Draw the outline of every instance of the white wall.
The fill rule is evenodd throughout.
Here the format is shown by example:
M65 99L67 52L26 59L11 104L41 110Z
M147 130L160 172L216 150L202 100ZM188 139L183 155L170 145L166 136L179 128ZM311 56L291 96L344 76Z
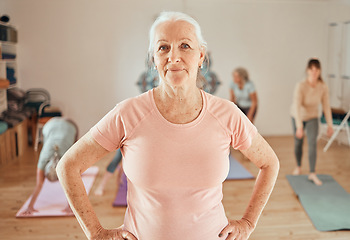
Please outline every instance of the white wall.
M330 89L331 101L332 106L345 109L345 110L349 110L350 104L350 80L343 80L339 79L336 82L332 81L327 81ZM327 4L328 14L328 20L330 24L331 22L340 24L344 22L350 21L350 0L344 0L338 1L332 0ZM341 131L337 137L337 141L338 141L344 144L349 144L347 135L345 131ZM343 98L339 100L338 96L341 96L342 94ZM344 81L342 85L340 81ZM350 48L350 41L348 45Z
M149 28L160 10L166 9L181 10L178 1L153 0L151 4L146 1L131 0L126 1L106 0L97 1L75 0L31 0L27 1L15 0L0 0L0 11L10 15L12 24L17 26L19 33L19 49L18 53L20 74L19 78L22 88L42 87L48 89L51 95L53 104L59 106L63 111L65 116L71 117L79 124L80 134L84 133L115 105L119 101L139 94L135 82L144 69L148 42L147 37Z
M350 107L350 80L346 80L340 79L341 75L345 75L344 70L345 66L340 66L340 71L337 75L338 78L332 80L327 78L327 82L329 86L330 92L331 105L334 107L341 108L348 110ZM334 1L334 0L329 2L327 7L328 11L328 23L338 23L339 28L343 28L343 22L350 22L350 0ZM345 43L340 43L339 49L345 50L342 46ZM348 42L346 46L350 47L350 42ZM341 41L343 40L340 35L339 40ZM340 34L344 34L344 32L339 31ZM338 58L341 54L336 54ZM340 60L339 63L343 61ZM342 54L346 54L343 52Z
M0 0L0 14L6 13L10 15L12 24L17 25L19 32L19 63L21 87L25 89L33 87L44 87L50 91L53 103L61 107L65 115L76 120L81 130L81 134L85 132L119 101L140 94L135 83L145 67L145 59L148 43L148 30L156 15L162 10L177 10L184 11L194 16L200 24L212 55L213 68L222 82L216 95L228 99L228 88L233 68L243 66L247 68L258 90L259 106L256 124L261 133L267 135L278 135L291 134L289 110L295 83L304 78L304 71L308 57L317 56L323 61L326 57L328 12L327 5L328 1L269 1L189 0L185 1L163 0L141 1L131 0L55 0L51 1L39 0Z
M259 100L259 107L256 122L257 127L262 134L269 135L275 135L292 134L291 121L289 112L295 83L303 79L308 57L317 56L322 60L325 56L324 46L325 24L326 20L325 11L324 2L306 1L204 1L193 1L189 11L198 18L204 29L204 33L208 40L208 44L213 57L213 67L220 77L224 84L219 88L218 95L226 98L230 97L228 90L232 69L238 66L243 66L247 68L256 86ZM201 11L195 10L200 5Z

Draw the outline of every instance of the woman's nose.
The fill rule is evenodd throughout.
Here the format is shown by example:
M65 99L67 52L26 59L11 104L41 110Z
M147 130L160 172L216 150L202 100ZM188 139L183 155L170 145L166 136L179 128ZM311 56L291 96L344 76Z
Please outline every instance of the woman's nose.
M173 48L169 51L168 60L168 62L173 63L180 62L180 54L178 50Z

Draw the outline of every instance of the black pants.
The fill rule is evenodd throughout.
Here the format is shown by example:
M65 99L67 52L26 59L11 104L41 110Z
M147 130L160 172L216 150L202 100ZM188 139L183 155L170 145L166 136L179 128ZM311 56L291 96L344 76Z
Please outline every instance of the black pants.
M238 105L236 106L246 115L247 115L250 109L251 108L243 108ZM253 114L253 117L254 119L257 111L257 106Z

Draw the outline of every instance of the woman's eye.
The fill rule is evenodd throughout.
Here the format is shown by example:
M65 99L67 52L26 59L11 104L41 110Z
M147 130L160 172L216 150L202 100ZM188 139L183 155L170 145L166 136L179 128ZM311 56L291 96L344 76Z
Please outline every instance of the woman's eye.
M187 49L191 47L187 44L185 43L184 43L180 46L182 46L182 48Z
M160 51L164 51L168 49L168 47L164 45L162 46L160 46L158 50Z

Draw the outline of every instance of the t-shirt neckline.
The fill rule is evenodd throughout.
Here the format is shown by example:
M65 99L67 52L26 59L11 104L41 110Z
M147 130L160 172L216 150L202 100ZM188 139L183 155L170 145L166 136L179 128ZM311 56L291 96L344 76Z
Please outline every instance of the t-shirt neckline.
M163 117L156 105L154 98L154 89L151 89L149 94L152 107L156 115L160 121L164 123L165 125L176 128L186 128L194 126L201 122L206 112L207 106L207 100L203 90L200 90L202 98L203 105L199 115L192 121L188 123L182 124L178 124L169 122L168 120Z

